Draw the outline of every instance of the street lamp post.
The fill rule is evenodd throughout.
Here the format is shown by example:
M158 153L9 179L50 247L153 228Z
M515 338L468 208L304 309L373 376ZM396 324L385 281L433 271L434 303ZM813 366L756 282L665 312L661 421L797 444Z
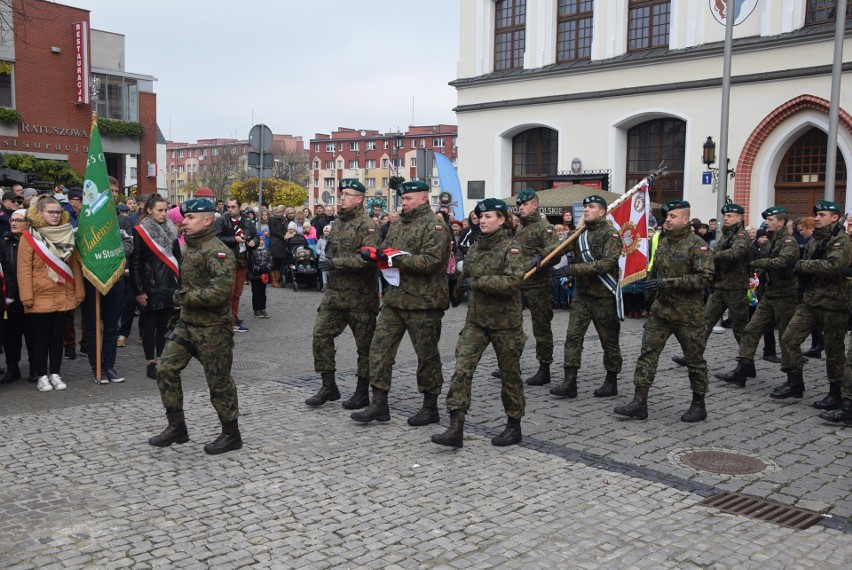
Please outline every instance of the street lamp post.
M720 177L719 179L720 168L711 166L716 162L716 144L709 135L703 145L703 150L702 161L706 166L708 170L712 175L713 182L712 191L716 193L719 186ZM734 179L735 175L735 170L730 168L730 159L727 159L725 179ZM721 203L731 203L731 199L726 194L724 197L720 196L717 201Z

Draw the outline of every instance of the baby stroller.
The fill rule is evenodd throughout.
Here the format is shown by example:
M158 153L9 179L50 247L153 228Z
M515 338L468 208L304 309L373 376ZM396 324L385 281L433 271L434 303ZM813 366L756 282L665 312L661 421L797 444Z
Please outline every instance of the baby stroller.
M295 292L301 288L313 287L319 292L322 288L321 274L317 269L318 260L316 255L303 238L302 242L292 243L288 246L287 253L287 263L289 275Z

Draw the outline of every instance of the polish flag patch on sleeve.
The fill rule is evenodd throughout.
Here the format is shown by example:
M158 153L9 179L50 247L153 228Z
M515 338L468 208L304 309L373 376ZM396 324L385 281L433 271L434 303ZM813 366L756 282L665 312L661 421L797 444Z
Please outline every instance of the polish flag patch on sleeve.
M443 231L444 227L440 225L436 225L435 228L436 231Z
M708 247L706 246L701 246L700 249L700 251L704 252L708 251Z
M519 254L520 252L521 251L517 248L511 248L510 251L510 253L515 254Z
M228 255L224 252L217 252L217 258L221 259L225 259L227 256Z
M368 228L368 233L372 234L375 233L375 229L373 228Z

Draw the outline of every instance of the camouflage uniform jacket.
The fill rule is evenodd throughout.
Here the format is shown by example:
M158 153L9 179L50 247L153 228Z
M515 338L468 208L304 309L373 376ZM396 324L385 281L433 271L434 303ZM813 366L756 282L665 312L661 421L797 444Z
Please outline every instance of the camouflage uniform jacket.
M714 269L713 255L705 241L693 233L691 228L688 226L679 230L665 232L658 244L649 278L661 279L664 289L658 292L651 312L668 321L684 323L692 322L701 327L703 316L703 290L711 281Z
M799 258L799 247L797 242L789 233L785 226L772 235L761 251L761 256L752 263L754 269L763 270L766 277L763 298L795 298L797 287L797 281L793 268Z
M377 247L379 243L379 230L374 222L361 207L351 210L340 210L338 220L332 225L326 248L326 256L332 259L335 269L330 272L328 284L323 299L323 306L329 309L379 313L378 282L376 264L364 261L359 252L361 247Z
M751 241L748 234L743 228L742 224L738 223L731 227L722 228L722 236L717 242L713 250L713 258L716 270L713 283L714 288L725 290L740 290L747 291L749 287L749 264L752 253Z
M400 269L400 285L389 287L384 297L385 304L396 309L407 310L446 310L449 306L448 284L446 271L449 261L450 249L448 229L426 203L411 211L401 213L398 222L392 224L381 247L385 249L389 248L407 252L412 255L395 257L392 264Z
M622 252L623 242L618 232L605 217L585 224L589 248L596 261L589 263L583 262L579 237L573 241L572 247L574 254L573 261L569 267L569 275L577 277L577 293L596 297L613 297L612 293L604 285L597 276L608 274L619 280L619 260Z
M213 234L215 229L211 226L197 233L186 235L186 249L180 269L182 285L173 295L174 306L181 307L180 320L187 325L205 327L223 325L230 325L233 316L230 301L235 275L235 261L231 250Z
M520 248L523 262L528 264L536 253L540 254L543 259L558 246L559 242L551 225L542 220L537 209L528 217L519 217L520 223L514 237L516 243ZM541 269L523 283L522 287L526 289L541 288L550 288L551 284L550 271Z
M852 243L841 227L840 232L831 238L835 226L843 223L839 221L827 227L815 229L811 240L806 244L803 257L795 266L796 273L806 276L808 282L804 290L803 303L811 307L835 310L842 310L849 305L849 294L843 271L848 268L852 259ZM817 259L813 259L816 250L827 237L828 239L824 253Z
M519 247L500 229L488 236L482 233L465 258L462 278L471 278L471 292L466 320L470 325L490 329L509 329L521 327L523 323L520 289L524 273L524 261Z

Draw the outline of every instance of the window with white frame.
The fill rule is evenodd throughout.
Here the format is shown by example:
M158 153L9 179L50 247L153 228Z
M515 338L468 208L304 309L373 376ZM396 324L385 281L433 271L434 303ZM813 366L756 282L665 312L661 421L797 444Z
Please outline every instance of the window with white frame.
M347 163L349 164L349 169L359 169L359 161L357 160L351 160Z
M335 161L333 160L327 160L324 165L324 169L329 170L334 170L335 168Z
M367 141L366 146L366 150L375 150L376 148L376 141Z
M433 138L433 147L439 148L443 148L444 147L445 141L444 137L435 137L437 138Z
M352 151L358 151L359 149L359 142L355 141L349 143L349 150Z
M387 140L386 139L383 143L383 147L385 150L389 148L389 141Z
M320 152L320 144L318 143L316 144L315 145L315 152Z
M184 156L184 150L179 150L178 153L178 158L183 158Z
M376 183L376 179L372 177L369 177L365 179L365 186L371 188L375 187Z
M383 158L382 161L382 168L388 168L389 166L389 161L387 158Z
M334 178L324 178L324 187L327 188L336 188L337 184L336 179Z
M367 159L366 162L366 168L369 169L375 169L377 166L377 161L374 159Z
M326 144L325 148L326 152L333 152L335 151L335 147L334 143L326 143Z

